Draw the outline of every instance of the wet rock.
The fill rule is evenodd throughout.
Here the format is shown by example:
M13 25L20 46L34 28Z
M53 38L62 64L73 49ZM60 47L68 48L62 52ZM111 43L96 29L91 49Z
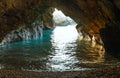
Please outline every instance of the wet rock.
M41 36L42 34L42 28L43 26L41 21L40 23L36 24L38 23L32 24L34 25L30 27L26 27L24 26L16 30L14 30L7 34L4 38L2 42L2 44L14 42L19 41L26 40L34 38L37 38Z

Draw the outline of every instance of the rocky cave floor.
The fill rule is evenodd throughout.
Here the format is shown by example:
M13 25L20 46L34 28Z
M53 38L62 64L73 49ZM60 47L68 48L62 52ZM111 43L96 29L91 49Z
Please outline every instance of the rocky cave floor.
M0 78L120 78L120 65L115 65L117 66L110 66L102 68L92 70L78 71L71 71L57 72L41 72L27 71L15 70L11 70L1 69L0 72Z

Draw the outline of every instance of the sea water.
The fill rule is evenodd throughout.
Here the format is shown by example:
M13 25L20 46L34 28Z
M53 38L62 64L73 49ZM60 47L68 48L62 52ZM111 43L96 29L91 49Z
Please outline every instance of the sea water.
M78 33L75 27L77 25L69 25L67 26L57 26L53 29L48 30L44 30L42 36L36 39L32 39L18 42L15 42L10 44L4 45L0 47L0 69L18 69L22 70L41 71L73 71L82 70L90 68L94 68L96 65L97 63L97 66L102 65L103 65L105 61L104 52L99 50L95 48L90 46L90 42L80 41L78 39Z

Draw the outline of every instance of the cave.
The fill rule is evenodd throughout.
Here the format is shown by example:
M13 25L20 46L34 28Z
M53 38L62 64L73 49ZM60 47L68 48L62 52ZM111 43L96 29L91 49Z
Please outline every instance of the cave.
M44 77L38 73L44 70L42 73L44 75L46 74L44 72L49 71L48 75L50 75L48 78L61 78L59 75L64 73L68 71L63 78L69 77L69 74L73 74L73 76L70 75L70 78L79 78L90 77L92 78L97 76L104 77L108 77L112 74L113 76L110 77L114 78L119 77L120 67L120 46L119 48L120 40L120 1L118 0L62 0L16 0L0 0L0 73L2 72L7 73L5 77L3 73L0 77L4 77L7 78L8 74L12 78L13 73L8 72L16 72L16 78L20 75L21 72L25 72L26 76L31 78L34 76ZM68 16L73 19L76 23L74 27L68 26L70 24L70 20L66 22L66 20L60 21L61 14L58 18L53 16L55 11L63 12L65 15L65 17ZM63 40L56 40L55 34L57 36L61 34L61 38L67 38L72 40L74 38L67 36L70 35L75 36L75 41L66 43L67 40L63 39L64 41L57 46L58 42ZM72 29L75 29L77 33L77 36L73 34ZM67 28L61 30L60 32L57 28ZM56 72L51 74L51 70ZM55 77L54 74L59 74ZM56 30L58 33L60 34L56 34ZM65 35L66 32L69 35ZM40 48L44 46L46 48ZM101 73L95 73L99 71ZM94 75L90 73L96 74ZM25 77L23 74L23 78ZM34 74L29 74L32 73Z

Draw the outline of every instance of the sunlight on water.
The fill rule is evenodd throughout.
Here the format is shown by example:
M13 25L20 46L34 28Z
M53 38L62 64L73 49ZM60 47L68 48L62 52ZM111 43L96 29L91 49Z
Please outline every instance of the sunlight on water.
M69 25L67 26L56 26L56 28L52 30L44 30L43 32L43 36L36 40L37 39L22 41L23 42L18 42L6 45L0 48L0 69L5 68L25 69L28 70L49 70L53 71L68 70L75 70L79 69L79 67L75 65L79 62L75 54L76 54L76 49L77 45L76 42L78 35L77 31L75 27L77 25Z
M51 40L53 46L54 46L55 51L53 55L54 56L51 56L50 62L49 66L50 65L52 66L52 70L64 70L71 69L75 69L74 66L74 64L78 62L76 57L73 57L71 56L75 54L75 50L76 48L74 47L78 46L73 44L76 42L76 41L78 37L78 33L75 27L77 25L68 25L70 26L61 27L57 26L54 30L52 36L51 35L52 40L52 42Z
M76 41L77 37L78 37L78 33L75 27L76 25L75 26L69 25L70 26L63 27L59 27L59 26L54 29L53 34L54 32L53 36L52 36L55 43L58 43L57 47L58 46L60 45L58 44L72 43L70 42Z

